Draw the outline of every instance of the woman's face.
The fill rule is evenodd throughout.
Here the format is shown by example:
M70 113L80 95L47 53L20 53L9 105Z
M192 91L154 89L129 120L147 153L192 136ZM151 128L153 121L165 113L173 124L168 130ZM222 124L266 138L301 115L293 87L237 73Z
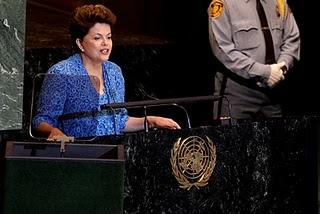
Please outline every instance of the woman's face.
M82 41L78 40L77 43L84 56L90 60L94 62L100 63L104 61L108 60L112 50L112 46L111 29L110 25L105 23L97 23L92 27L90 28L88 32L85 36Z

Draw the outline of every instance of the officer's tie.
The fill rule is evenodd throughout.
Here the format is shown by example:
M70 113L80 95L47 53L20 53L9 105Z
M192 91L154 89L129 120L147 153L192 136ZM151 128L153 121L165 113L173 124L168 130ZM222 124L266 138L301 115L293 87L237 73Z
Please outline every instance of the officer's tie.
M262 31L264 35L266 50L266 64L271 64L275 63L275 59L273 42L271 34L266 17L266 15L260 0L256 0L257 4L257 11L260 19L261 27Z

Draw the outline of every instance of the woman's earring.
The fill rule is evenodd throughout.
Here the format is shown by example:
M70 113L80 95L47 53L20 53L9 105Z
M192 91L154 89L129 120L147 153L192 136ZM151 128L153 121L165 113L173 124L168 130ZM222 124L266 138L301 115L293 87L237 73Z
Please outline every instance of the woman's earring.
M76 43L78 46L81 52L84 52L84 50L81 44L80 39L76 39Z

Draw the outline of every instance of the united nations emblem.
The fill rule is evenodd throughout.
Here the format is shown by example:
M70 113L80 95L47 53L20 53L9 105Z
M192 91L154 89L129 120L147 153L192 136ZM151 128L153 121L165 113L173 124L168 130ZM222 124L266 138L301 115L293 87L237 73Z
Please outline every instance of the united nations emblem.
M207 185L216 163L216 148L212 141L206 135L206 140L198 136L190 136L183 140L179 138L174 145L171 151L171 158L170 160L172 168L173 173L175 177L180 184L181 188L189 190L193 186L199 188Z

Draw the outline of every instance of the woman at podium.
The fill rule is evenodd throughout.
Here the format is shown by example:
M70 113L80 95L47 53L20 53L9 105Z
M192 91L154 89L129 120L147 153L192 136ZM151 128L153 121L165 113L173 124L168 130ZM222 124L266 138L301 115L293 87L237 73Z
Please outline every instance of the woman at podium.
M116 17L111 10L101 4L95 5L90 4L77 7L74 11L70 23L69 30L75 52L68 58L61 61L50 67L44 79L38 100L36 112L32 122L35 129L41 133L46 134L49 140L57 139L62 136L85 137L110 135L119 134L141 130L145 128L145 124L152 128L159 128L178 129L181 127L172 119L158 116L136 117L129 116L127 110L124 108L105 110L101 111L100 106L107 104L124 102L125 89L124 80L121 69L118 65L108 60L112 50L112 28L116 21Z

